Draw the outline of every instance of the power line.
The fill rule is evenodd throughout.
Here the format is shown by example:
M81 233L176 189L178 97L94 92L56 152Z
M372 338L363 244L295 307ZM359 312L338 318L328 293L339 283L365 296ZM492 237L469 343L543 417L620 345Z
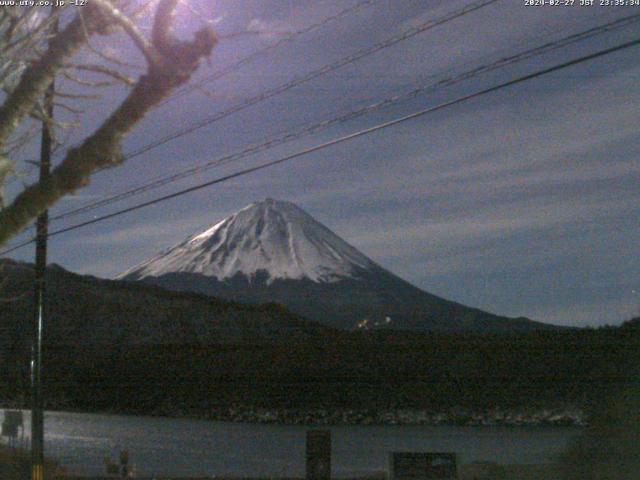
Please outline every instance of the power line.
M160 103L161 106L185 95L197 89L206 83L214 81L224 77L248 63L272 51L302 35L309 33L343 17L375 3L378 0L364 0L335 14L325 18L302 29L292 33L272 44L258 50L244 57L218 72L203 78L189 85L178 91Z
M208 76L173 93L157 105L161 106L189 93L194 90L200 88L204 83L217 80L226 76L234 71L239 69L244 65L269 52L278 48L282 45L291 42L298 37L311 32L356 11L373 4L379 0L361 0L361 1L332 15L292 33L272 44L258 50L244 57L220 71L212 75ZM4 183L8 185L18 180L17 175ZM238 34L230 34L219 37L222 39L238 36ZM34 169L31 169L26 175L30 174ZM242 33L253 33L251 32L239 32Z
M222 111L191 126L166 136L126 154L122 160L125 161L138 156L176 139L184 136L224 118L277 95L285 92L299 85L355 62L363 58L436 27L447 23L465 15L497 2L501 0L479 0L470 3L459 9L406 30L370 47L362 49L331 64L326 65L305 75L278 86L248 99L243 103ZM112 167L106 166L98 169L92 173L97 174Z
M78 215L180 180L207 170L275 147L331 127L354 119L379 109L384 108L415 97L427 91L431 91L450 86L477 76L566 46L619 28L625 27L640 20L640 14L636 14L615 20L537 47L505 57L491 63L482 65L454 76L447 77L437 82L420 86L409 92L395 95L334 118L317 123L296 131L269 137L261 143L252 145L242 150L204 163L167 176L161 177L142 185L127 189L117 194L61 213L51 218L53 221Z
M313 79L347 65L367 56L406 40L423 32L449 22L462 16L494 3L500 0L479 0L471 3L462 8L426 22L407 30L371 47L360 50L331 64L326 65L305 75L253 97L240 104L218 113L213 116L203 120L196 124L159 139L125 155L123 161L136 157L171 141L193 132L226 117ZM106 170L111 166L97 169L94 174ZM344 15L344 11L334 16ZM327 23L327 19L321 23ZM62 218L58 214L57 219ZM364 4L368 2L360 2Z
M396 125L400 124L425 115L499 90L520 83L619 51L635 46L640 45L640 39L637 39L550 67L517 78L422 110L349 134L345 135L281 158L252 167L206 182L133 206L58 230L49 233L48 237L55 236L131 212L217 184L284 163L317 151ZM0 255L4 255L32 243L33 239L7 250L1 251Z
M229 116L275 96L283 93L295 87L355 62L363 58L378 52L433 28L447 23L465 15L497 2L501 0L480 0L473 2L458 10L449 13L406 30L370 47L362 49L337 61L319 68L307 74L275 87L250 98L241 103L202 120L197 123L166 136L130 152L125 155L124 160L131 159L176 139L182 137ZM93 173L103 171L111 167L105 167Z

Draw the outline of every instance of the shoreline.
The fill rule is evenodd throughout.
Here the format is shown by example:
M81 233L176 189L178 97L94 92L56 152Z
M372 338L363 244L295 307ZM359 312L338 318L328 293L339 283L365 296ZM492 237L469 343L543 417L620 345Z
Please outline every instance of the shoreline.
M320 408L316 409L266 408L242 405L214 408L207 411L176 407L162 406L150 411L127 411L105 410L91 411L60 405L48 405L45 410L70 413L144 416L168 418L202 420L238 423L283 425L354 426L366 425L377 426L430 426L489 427L583 427L587 425L586 416L582 410L576 407L565 407L532 409L504 409L476 410L452 407L449 411L440 411L407 408L385 409ZM28 411L28 407L11 402L1 402L0 410L20 409Z
M229 407L205 413L181 412L173 412L169 415L161 410L152 414L176 418L195 418L216 421L263 424L337 426L361 425L394 426L486 426L531 427L535 426L550 427L585 427L586 422L584 413L578 409L544 409L528 411L510 410L497 410L482 412L459 409L453 409L448 412L436 412L418 409L373 410L369 409L318 409L308 410Z

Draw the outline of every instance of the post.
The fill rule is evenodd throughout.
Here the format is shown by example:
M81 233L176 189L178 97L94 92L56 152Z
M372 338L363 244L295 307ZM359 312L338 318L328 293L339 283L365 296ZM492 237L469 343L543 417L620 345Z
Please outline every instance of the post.
M46 298L45 276L47 260L48 210L37 217L36 226L35 269L34 288L34 316L32 336L31 369L31 393L32 397L31 420L31 450L32 480L44 480L44 430L42 380L42 345ZM55 85L53 80L45 93L44 100L44 107L46 114L42 124L39 178L40 182L46 181L50 175L52 140L52 131L53 105ZM50 31L54 36L58 30L58 21L57 17L53 20Z
M328 430L308 430L306 437L306 480L330 480L331 476L331 432Z

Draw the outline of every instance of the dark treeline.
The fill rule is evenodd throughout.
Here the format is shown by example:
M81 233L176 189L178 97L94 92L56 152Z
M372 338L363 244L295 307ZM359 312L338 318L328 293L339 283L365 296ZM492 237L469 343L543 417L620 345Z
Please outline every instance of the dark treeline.
M345 408L374 409L403 407L443 410L454 406L473 409L506 408L545 408L568 405L586 408L600 398L637 383L640 376L640 321L634 320L616 328L547 331L513 334L421 334L387 331L335 333L325 338L278 344L200 344L101 348L89 351L80 347L49 348L45 352L45 389L50 408L140 413L205 415L210 409L234 405L273 408ZM9 401L28 397L24 378L2 383L0 395Z

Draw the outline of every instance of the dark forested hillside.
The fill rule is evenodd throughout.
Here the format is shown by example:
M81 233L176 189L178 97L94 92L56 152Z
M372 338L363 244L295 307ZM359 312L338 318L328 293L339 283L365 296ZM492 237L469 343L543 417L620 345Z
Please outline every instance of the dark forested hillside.
M277 304L250 306L196 294L171 292L153 286L98 279L94 277L78 275L52 265L47 271L47 303L44 335L46 348L61 352L62 363L45 364L44 369L55 375L59 366L65 374L73 372L70 366L78 356L78 363L74 368L93 368L97 359L114 351L126 351L133 346L175 344L247 343L252 345L264 343L296 341L321 335L330 335L331 330L299 318ZM33 319L33 267L29 264L1 259L0 269L0 390L19 388L26 383L31 327Z
M328 328L306 321L275 304L250 306L197 294L172 292L157 287L126 282L106 280L74 274L54 265L47 269L47 319L45 324L47 343L51 345L63 345L102 348L118 345L201 343L231 342L236 343L257 343L272 341L287 341L330 332ZM0 263L0 297L5 299L0 304L0 323L5 334L0 338L0 349L4 350L10 339L24 339L28 336L33 309L32 286L33 278L32 265L2 259Z
M640 371L640 344L637 330L611 329L552 332L504 335L398 335L388 332L343 333L328 339L314 339L276 344L177 345L118 347L88 353L81 349L49 348L45 354L47 390L52 407L165 414L207 415L218 409L234 406L295 409L334 408L382 409L417 408L441 411L456 407L475 409L508 408L548 408L564 405L586 407L604 395L638 382Z
M83 277L55 268L49 272L51 305L45 335L44 374L47 403L51 408L167 414L209 415L213 410L235 406L300 409L329 408L387 409L404 407L440 410L454 408L544 408L558 404L586 406L605 394L638 382L640 375L640 333L638 318L619 327L595 329L566 329L513 333L424 333L384 330L346 332L331 330L297 318L278 305L251 307L193 294L166 292L157 287ZM13 262L3 269L5 297L14 298L0 306L3 336L0 342L0 400L11 402L27 398L29 283L14 271L30 267Z

